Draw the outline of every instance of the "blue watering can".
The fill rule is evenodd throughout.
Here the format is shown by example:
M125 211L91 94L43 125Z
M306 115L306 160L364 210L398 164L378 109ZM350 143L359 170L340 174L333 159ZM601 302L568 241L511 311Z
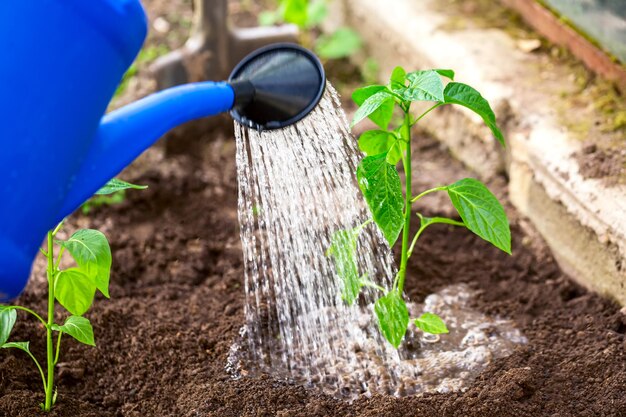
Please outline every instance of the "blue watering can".
M145 40L147 29L145 12L138 0L0 0L0 48L3 58L0 68L0 140L3 150L0 154L1 195L0 214L0 303L18 296L27 282L33 260L47 231L73 211L170 129L187 121L228 111L241 123L260 130L280 128L299 121L316 106L324 91L325 75L319 60L307 50L291 44L272 45L254 52L235 67L228 82L199 82L175 87L156 93L102 117L121 79Z

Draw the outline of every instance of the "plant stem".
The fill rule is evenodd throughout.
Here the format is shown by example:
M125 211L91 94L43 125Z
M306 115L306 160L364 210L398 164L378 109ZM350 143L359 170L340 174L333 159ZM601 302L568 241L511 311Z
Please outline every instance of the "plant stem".
M47 325L46 321L39 315L35 312L32 310L25 307L19 306L15 306L11 308L13 308L17 310L21 310L26 312L32 315L38 319L40 321L41 321L44 326Z
M412 125L416 124L416 123L424 117L430 112L435 109L445 104L440 102L434 105L428 109L418 117L415 119Z
M429 224L428 223L426 224L422 224L415 235L412 242L410 247L408 251L408 257L410 257L412 253L416 243L418 239L422 233L426 228Z
M58 362L59 358L60 351L61 339L63 332L59 332L57 340L56 351L54 362L54 366L56 366Z
M422 233L429 225L436 224L446 224L458 226L465 226L464 222L461 222L451 219L440 217L428 218L428 221L424 221L424 217L418 213L421 222L420 227L414 237L410 247L408 251L408 257L410 258L416 243Z
M48 319L46 327L47 351L47 382L45 385L45 396L44 411L50 411L52 406L52 402L54 378L54 352L52 326L54 323L54 311L55 295L54 291L55 265L53 242L54 236L60 227L60 225L53 231L48 233L47 244L48 242L47 255L48 264L47 271L48 285L49 289L48 298Z
M59 269L59 268L63 253L64 253L64 248L62 247L59 251L59 252L56 263L55 262L55 267L54 269L55 271Z
M407 106L404 118L404 129L401 130L405 136L406 144L406 152L403 161L405 176L405 219L402 237L401 260L400 269L396 278L395 286L399 294L402 294L406 274L408 255L409 238L411 214L411 204L410 206L411 196L412 172L411 167L412 163L411 156L411 126L409 106Z
M386 289L379 285L372 282L367 279L365 279L361 278L359 282L360 282L361 286L363 286L376 289L386 294Z
M441 187L436 187L425 191L421 193L412 199L411 198L411 203L413 203L417 201L427 194L438 191L444 191L448 188L445 186L439 186Z
M411 213L411 203L422 197L426 192L419 195L414 199L412 199L412 189L411 191L412 177L411 142L411 127L433 110L446 103L437 103L429 108L411 123L410 107L410 103L400 107L404 112L403 128L400 130L404 137L406 144L406 152L403 156L403 163L405 175L405 219L402 237L401 260L400 268L394 282L394 286L397 290L399 294L402 294L406 274L407 264L409 256L409 240ZM445 187L438 187L427 192L432 192L441 190Z
M34 362L38 369L40 373L44 387L44 389L46 385L46 381L44 373L42 368L37 360L33 354L28 350L26 351L25 351L31 358Z
M370 218L367 220L362 224L356 227L355 230L359 233L368 225L373 222L373 218Z
M53 238L56 236L56 235L60 230L65 220L65 219L59 223L51 233Z

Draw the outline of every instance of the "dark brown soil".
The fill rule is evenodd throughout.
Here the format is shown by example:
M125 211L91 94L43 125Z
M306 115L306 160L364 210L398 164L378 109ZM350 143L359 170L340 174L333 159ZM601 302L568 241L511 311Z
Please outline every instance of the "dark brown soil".
M181 153L164 160L159 149L152 149L123 175L124 179L151 186L148 190L129 192L127 201L117 206L96 208L89 216L75 215L65 228L68 233L80 227L100 228L110 239L114 258L110 300L99 297L87 316L94 325L97 347L93 349L65 339L57 376L59 398L51 416L63 417L146 416L394 416L626 416L626 317L615 304L585 291L564 276L530 226L507 206L513 224L514 256L507 257L464 230L444 226L434 227L424 235L413 257L406 288L415 301L451 283L466 282L480 292L474 306L485 313L512 318L530 340L509 357L495 361L465 393L424 395L399 399L385 396L362 398L352 405L270 376L232 380L224 369L229 350L243 322L243 273L241 247L238 233L236 176L233 139L222 133L209 133L197 138L201 145L192 157ZM0 349L0 416L38 416L43 393L36 370L24 353ZM433 141L422 137L417 145L422 167L415 175L416 191L470 175ZM151 22L158 16L167 16L175 36L152 33L149 44L165 44L174 49L184 41L190 18L189 0L146 0ZM30 340L33 353L41 359L44 355L43 330L36 322L20 314L11 340ZM45 311L45 280L39 259L30 283L18 303L41 312ZM445 199L435 196L425 198L421 210L427 214L452 214ZM128 91L128 102L153 88L140 81ZM490 187L504 197L504 179L497 179ZM233 15L256 13L241 7L232 9Z
M120 205L95 209L88 217L77 215L69 221L68 232L80 226L102 229L111 241L114 259L110 301L99 297L87 317L93 322L98 346L93 349L65 339L58 372L59 401L51 416L505 416L626 416L626 318L613 303L585 291L566 278L537 238L523 233L525 223L509 206L508 210L513 221L514 256L503 255L466 231L445 226L430 229L417 248L406 285L414 300L451 283L465 282L481 292L475 306L486 313L513 318L530 341L508 357L494 362L464 393L426 395L399 399L385 396L361 399L349 404L270 376L232 380L224 369L229 349L243 323L242 259L236 214L237 200L234 142L219 132L202 137L204 152L193 157L180 154L164 160L158 149L149 150L122 178L151 186L148 190L128 193L128 200ZM20 352L0 350L0 416L37 416L42 394L39 377L28 358ZM417 145L423 169L415 175L420 189L467 175L434 141L422 137ZM21 314L11 340L30 340L34 354L43 358L42 328ZM44 311L44 282L35 276L18 304ZM421 208L428 213L447 213L448 207L434 197ZM500 179L490 186L502 195L504 180Z
M588 143L575 156L578 161L581 173L584 177L602 179L609 185L626 182L626 150L619 148L612 148L604 149L594 143Z

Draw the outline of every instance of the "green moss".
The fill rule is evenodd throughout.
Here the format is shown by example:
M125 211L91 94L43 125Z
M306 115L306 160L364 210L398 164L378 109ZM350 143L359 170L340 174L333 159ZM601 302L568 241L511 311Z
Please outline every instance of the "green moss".
M528 26L518 14L492 0L440 0L435 3L435 7L438 11L448 15L448 19L440 28L449 31L465 30L471 28L498 29L502 30L517 39L527 38L532 33L532 29Z
M604 132L626 132L626 101L613 84L596 78L589 88L589 95L592 99L592 105L594 110L603 117L600 125L600 130Z
M442 30L451 32L456 31L464 30L468 28L468 20L461 16L450 16L440 27Z
M622 110L617 113L613 119L612 127L613 131L626 131L626 110Z
M605 134L603 140L623 147L623 140L626 129L626 103L623 97L612 83L594 76L589 73L587 79L583 76L574 80L578 88L573 91L561 92L559 100L555 100L554 106L558 113L563 124L581 140L588 140L596 131ZM578 68L583 67L579 63Z

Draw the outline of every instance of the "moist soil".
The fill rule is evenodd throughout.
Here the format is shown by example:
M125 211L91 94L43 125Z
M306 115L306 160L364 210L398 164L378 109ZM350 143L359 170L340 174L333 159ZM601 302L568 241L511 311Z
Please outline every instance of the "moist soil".
M97 207L87 216L77 213L67 221L66 234L82 226L100 229L110 238L113 257L110 301L98 295L92 310L86 314L94 325L97 347L91 348L65 338L57 374L58 402L50 416L531 416L626 416L626 317L615 304L579 287L565 276L525 220L506 203L513 231L513 257L502 254L464 229L437 225L423 235L410 265L406 286L411 299L419 302L430 293L453 283L466 283L478 292L473 307L487 314L512 319L529 340L516 348L512 355L495 361L463 392L406 397L376 396L348 403L270 375L232 379L225 369L229 350L244 322L243 264L237 217L237 186L234 142L231 135L214 131L197 137L201 151L164 157L161 148L152 148L120 177L149 186L148 190L128 192L126 201L118 205ZM43 397L41 382L31 361L21 352L3 349L0 353L0 416L41 416L38 406ZM415 176L416 187L422 189L470 175L433 140L423 136L416 140L416 152L422 162ZM17 303L45 312L45 284L42 260L38 260L28 287ZM20 313L11 340L30 341L35 356L44 358L43 328ZM419 209L428 215L450 215L451 209L442 196L426 197ZM497 178L488 185L506 201L504 178Z
M58 401L52 412L44 415L37 406L43 399L41 383L33 364L21 351L0 350L0 416L178 416L552 416L626 416L626 317L614 303L586 291L565 277L532 227L506 201L506 179L497 177L488 185L504 201L512 224L513 256L502 254L464 229L438 225L425 232L412 257L405 287L412 301L420 302L431 293L455 283L465 283L478 292L473 307L489 315L512 319L529 340L507 357L494 361L464 392L396 398L384 395L358 399L351 404L269 375L235 380L225 371L229 350L244 322L243 264L237 217L237 186L233 134L184 130L188 142L196 142L193 151L164 155L163 147L152 148L120 176L126 180L150 186L148 190L128 192L123 204L93 208L88 216L78 213L69 218L64 233L87 227L102 230L110 240L113 257L110 301L99 295L87 315L94 327L97 347L86 347L66 337L57 371ZM421 162L413 180L417 191L473 175L453 160L439 144L428 137L418 137L415 153ZM148 46L166 44L170 50L183 44L191 16L188 0L145 0L151 22L164 15L173 28L166 34L151 29ZM45 356L44 328L21 312L10 340L31 342L31 350L40 360ZM46 295L45 264L38 258L28 287L17 303L44 313ZM117 105L131 101L155 88L144 63ZM426 215L454 215L444 196L428 195L417 208ZM245 23L246 15L258 13L247 2L230 1L233 19Z

